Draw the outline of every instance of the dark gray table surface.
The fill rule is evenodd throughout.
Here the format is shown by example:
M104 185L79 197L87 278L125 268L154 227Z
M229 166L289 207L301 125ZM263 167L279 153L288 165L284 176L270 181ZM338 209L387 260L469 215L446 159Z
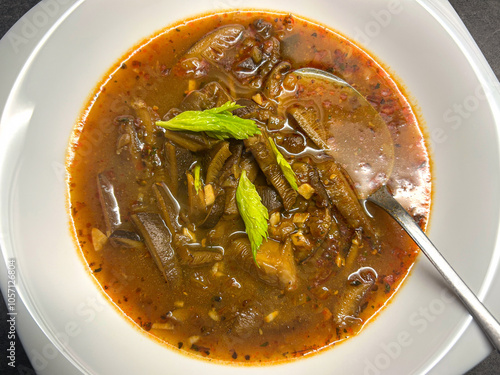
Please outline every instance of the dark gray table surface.
M500 78L500 0L483 0L479 1L461 0L449 0L467 27L496 74L497 78ZM3 298L0 299L0 374L27 374L31 366L28 357L20 345L17 345L16 356L17 370L7 366L5 356L8 347L7 332L8 328L7 321L7 311ZM0 0L0 38L7 32L12 25L30 9L37 4L39 0ZM467 373L467 375L483 375L500 374L500 355L494 351L490 356Z

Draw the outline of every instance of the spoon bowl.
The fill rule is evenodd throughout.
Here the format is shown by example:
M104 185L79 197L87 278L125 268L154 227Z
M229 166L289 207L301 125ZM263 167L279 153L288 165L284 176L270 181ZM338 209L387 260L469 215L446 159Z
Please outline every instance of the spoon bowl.
M285 91L280 97L281 105L289 111L296 103L299 92L302 100L308 99L312 107L311 116L316 116L314 121L308 120L315 126L301 126L315 143L329 153L344 170L350 178L358 199L363 202L362 206L366 208L364 202L368 201L380 207L392 216L410 236L443 277L449 287L459 298L486 335L496 350L500 352L500 326L498 322L453 269L411 216L391 194L386 185L391 175L394 162L394 145L387 124L366 99L354 88L340 78L330 73L315 68L303 68L291 72L296 83L292 91ZM352 116L348 114L348 110L354 111ZM298 122L300 117L294 116ZM306 111L302 110L303 116Z
M305 121L301 126L316 145L326 151L348 174L359 198L364 199L386 184L392 172L395 157L393 141L387 125L381 116L371 104L357 90L342 79L330 73L314 68L302 68L289 73L294 84L291 90L284 90L279 98L281 110L291 112L297 121L301 121L301 117L313 116L316 121ZM300 109L298 102L307 104L307 109Z

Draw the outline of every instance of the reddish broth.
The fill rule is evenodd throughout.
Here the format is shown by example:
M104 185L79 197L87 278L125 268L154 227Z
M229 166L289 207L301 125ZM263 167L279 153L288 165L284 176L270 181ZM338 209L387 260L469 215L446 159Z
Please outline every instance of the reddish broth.
M172 108L178 108L189 92L203 88L212 81L217 81L236 99L267 100L270 95L264 88L268 74L260 65L261 82L254 76L234 73L232 81L212 67L196 66L193 71L178 62L206 34L224 25L243 25L258 47L252 53L264 53L264 57L254 56L254 62L266 58L267 41L271 40L279 45L279 61L289 61L292 68L315 67L335 74L347 81L366 97L387 123L394 141L395 163L389 186L421 226L425 227L429 215L431 181L429 159L423 136L411 107L394 81L375 60L348 40L331 30L298 17L284 14L255 12L234 12L221 14L213 14L179 23L147 41L122 58L99 85L75 129L68 162L70 211L76 239L91 272L104 291L122 312L144 330L174 348L209 359L248 363L279 361L308 355L355 335L387 302L407 275L418 253L416 246L386 214L371 206L374 230L380 233L377 242L364 230L352 227L337 207L331 205L328 212L336 229L320 240L322 245L312 253L301 254L301 248L294 245L294 287L280 281L266 280L252 262L244 266L231 255L236 242L246 239L242 219L234 216L211 229L196 228L181 221L185 235L196 235L195 241L220 254L218 259L205 265L194 267L180 263L181 281L176 285L167 281L140 238L132 247L113 245L109 239L109 225L137 232L131 220L138 212L161 213L151 185L168 179L173 172L166 167L165 148L173 147L159 127L148 128L136 104L138 100L147 105L143 109L152 120L162 119ZM324 180L327 173L324 164L312 162L317 153L304 151L304 145L314 148L288 117L284 131L274 131L272 119L262 122L294 168L301 162L312 163ZM271 247L281 248L287 240L278 227L285 221L294 233L301 230L300 220L293 222L294 212L315 215L317 207L300 208L309 201L299 196L292 211L281 210L280 223L269 225ZM101 204L103 198L96 181L100 175L102 184L112 186L120 212L118 226L106 221ZM125 128L129 124L143 146L134 157L130 138ZM184 182L179 182L179 201L183 209L187 199ZM97 252L92 242L99 242L94 227L105 235ZM204 165L204 158L195 153L195 162ZM261 174L255 182L266 184Z

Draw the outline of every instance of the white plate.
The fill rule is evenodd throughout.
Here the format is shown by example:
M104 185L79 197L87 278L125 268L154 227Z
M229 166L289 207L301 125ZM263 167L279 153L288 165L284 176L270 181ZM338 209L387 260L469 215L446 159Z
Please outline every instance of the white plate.
M150 340L122 317L101 294L85 270L71 239L65 205L64 158L72 127L95 84L116 60L143 38L179 19L212 9L241 7L268 8L270 2L261 0L192 0L187 7L183 2L145 0L109 1L89 0L70 3L65 0L48 0L33 8L0 42L1 61L0 116L0 244L5 260L16 259L18 292L33 318L58 350L72 363L74 369L93 374L119 373L123 374L156 373L182 374L202 371L206 374L305 374L314 369L315 374L347 373L357 374L450 372L464 372L491 350L484 338L475 331L468 331L466 340L459 344L466 349L444 367L438 363L460 337L470 321L461 305L448 294L441 280L425 259L420 259L406 285L385 311L358 336L334 349L312 357L283 365L257 368L221 366L179 355ZM448 4L442 1L413 1L275 0L273 9L293 12L329 25L364 45L399 77L417 103L426 122L434 164L434 204L429 235L454 267L495 313L500 316L500 301L487 297L492 285L500 286L500 279L497 270L500 253L498 238L499 219L500 161L499 153L500 97L498 82L470 37ZM35 368L43 373L59 354L51 347L44 346L36 354ZM20 328L24 342L29 346L30 334Z

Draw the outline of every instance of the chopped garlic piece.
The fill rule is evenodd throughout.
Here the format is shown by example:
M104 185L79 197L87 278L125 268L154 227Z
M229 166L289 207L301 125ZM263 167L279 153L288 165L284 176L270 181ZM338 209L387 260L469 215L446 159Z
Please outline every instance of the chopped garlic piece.
M168 322L166 323L153 323L151 328L153 329L168 330L173 330L174 328L173 324Z
M269 221L272 226L276 225L280 222L281 218L281 217L279 212L275 212L271 214Z
M262 95L259 93L256 94L252 96L253 101L259 105L262 105L263 101Z
M293 223L298 224L303 224L306 222L310 215L309 213L295 213L293 217Z
M276 310L269 314L265 317L264 316L264 321L268 323L273 321L277 316L280 313Z
M210 310L209 310L208 314L211 319L217 322L221 321L220 320L220 317L216 310L214 309Z
M180 300L181 301L175 301L174 304L175 307L180 308L184 307L184 301Z
M187 228L185 227L183 227L182 230L182 234L187 237L191 239L190 240L194 242L196 241L196 237L194 233Z
M199 341L200 337L201 336L192 336L188 338L188 343L189 341L190 346L194 344Z
M107 240L108 239L106 235L98 229L96 228L92 228L92 233L91 231L92 239L92 243L95 251L101 251L103 247Z
M339 254L337 254L337 256L335 260L335 264L340 268L344 266L345 265L345 261L344 257L343 257Z
M310 244L309 240L305 237L303 233L299 230L299 231L291 235L291 237L292 241L295 246L309 246Z
M220 277L226 275L222 272L223 270L223 263L221 262L217 262L212 266L211 271L212 275L215 277Z
M301 195L306 199L309 200L315 192L315 190L312 186L307 183L304 183L299 186L297 192Z
M326 307L324 307L322 311L323 316L325 321L330 319L332 316L332 314L330 310Z
M214 203L215 199L215 195L214 190L212 184L208 184L204 186L205 200L205 205L208 206L212 205Z
M198 87L197 81L192 79L191 78L188 82L188 92L190 92L196 90Z

